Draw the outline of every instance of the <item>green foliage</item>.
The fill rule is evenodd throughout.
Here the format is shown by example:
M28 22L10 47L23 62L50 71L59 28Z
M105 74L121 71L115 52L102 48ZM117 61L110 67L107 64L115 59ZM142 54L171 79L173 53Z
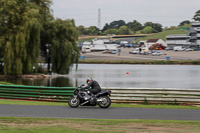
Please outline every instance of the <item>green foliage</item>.
M76 28L80 35L86 35L87 34L87 30L84 28L85 27L81 25L77 27Z
M196 21L200 21L200 10L198 10L193 17L194 20Z
M145 27L142 31L141 29L141 33L146 34L154 33L153 32L153 28L150 26Z
M0 12L1 16L0 21L0 50L2 51L0 57L4 63L4 74L14 75L25 74L33 73L38 71L38 60L40 53L43 57L48 58L46 51L46 44L52 44L51 53L52 51L53 70L57 73L67 73L69 70L69 66L78 61L79 52L77 46L75 45L78 37L78 34L75 28L74 20L65 21L59 20L54 21L54 19L51 13L50 5L52 4L51 0L0 0ZM35 70L32 69L35 68Z
M116 29L109 29L105 31L104 32L105 35L110 34L118 34L118 30Z
M182 21L179 25L179 26L183 26L187 24L188 26L190 23L190 21L188 20L184 20L186 21Z
M90 27L86 29L86 30L89 36L90 35L98 35L99 34L99 30L94 26L90 26Z
M52 71L56 73L65 74L69 72L69 66L76 62L76 63L78 62L79 54L79 50L76 44L76 42L78 38L78 33L74 24L73 20L64 20L58 19L53 22L52 21L51 36L52 40L51 41L51 47L50 51L52 66Z
M0 26L1 24L0 30L3 31L0 35L1 45L1 50L5 52L3 54L4 64L5 62L4 69L4 74L22 74L23 72L28 73L32 72L32 68L33 64L37 63L39 52L40 30L40 24L38 19L40 14L38 10L31 7L27 1L25 0L18 0L14 1L10 0L2 0L0 4L5 6L0 6L0 14L2 14L2 18L0 20ZM22 68L27 68L25 69Z
M153 28L152 34L153 33L157 33L162 31L162 25L157 23L147 22L144 24L144 27L149 27L149 26Z
M127 23L128 28L135 33L137 33L135 32L143 29L143 28L142 24L138 22L135 20L132 22Z
M106 23L102 30L103 32L109 29L110 29L108 23Z
M126 25L125 21L121 20L117 21L114 21L110 23L109 28L112 29L118 29L122 26Z
M128 35L129 34L129 30L127 26L121 26L118 31L118 34L121 35Z

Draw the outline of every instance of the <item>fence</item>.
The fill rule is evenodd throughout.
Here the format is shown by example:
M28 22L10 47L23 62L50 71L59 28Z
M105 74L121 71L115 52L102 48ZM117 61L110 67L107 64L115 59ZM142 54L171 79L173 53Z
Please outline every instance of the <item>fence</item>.
M106 88L105 87L101 89L108 89L112 91L111 97L112 101L112 102L123 103L150 103L148 104L155 103L161 103L182 104L187 104L200 105L200 90L198 89L179 89L173 88L169 89L157 88L154 89L150 88L116 88L112 87ZM11 99L33 100L42 101L62 102L66 102L73 94L75 87L51 87L31 86L9 85L0 85L0 98Z
M75 87L51 87L33 86L29 86L11 85L0 85L0 98L11 99L31 100L40 101L44 101L61 102L66 102L73 94L73 90L74 92Z
M129 103L145 103L147 104L156 103L163 104L161 103L176 104L185 104L196 105L200 105L200 90L198 89L185 89L167 88L168 89L158 88L154 89L150 88L145 88L141 89L135 88L110 88L108 89L112 90L112 96L111 98L113 102L117 102L124 103L122 102Z

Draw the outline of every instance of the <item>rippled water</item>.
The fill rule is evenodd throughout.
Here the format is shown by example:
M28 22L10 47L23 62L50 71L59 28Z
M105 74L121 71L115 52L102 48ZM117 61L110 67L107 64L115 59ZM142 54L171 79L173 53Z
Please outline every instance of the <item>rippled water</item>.
M62 75L62 77L58 77L54 76L50 79L38 80L24 80L20 79L14 80L4 80L15 83L20 84L30 85L47 86L69 86L69 87L73 86L77 86L85 82L88 77L92 77L99 82L102 87L122 87L145 88L181 88L196 89L200 89L200 83L199 85L200 77L200 66L196 65L129 65L125 64L121 65L117 64L79 64L78 69L72 68L71 72L67 75Z
M70 74L71 79L73 79L73 83L75 86L75 79L77 80L78 84L80 84L86 81L84 80L88 77L92 77L96 80L104 87L124 87L145 88L183 88L200 89L200 83L199 85L200 77L200 66L188 65L120 65L110 64L112 65L96 64L89 65L87 64L80 64L78 70L79 71L72 70ZM126 73L128 72L129 74Z

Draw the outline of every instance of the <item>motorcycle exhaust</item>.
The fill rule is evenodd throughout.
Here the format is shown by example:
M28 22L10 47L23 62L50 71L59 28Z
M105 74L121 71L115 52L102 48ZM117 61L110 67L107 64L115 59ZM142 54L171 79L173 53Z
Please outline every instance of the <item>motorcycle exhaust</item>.
M103 102L102 98L98 99L97 98L97 102Z
M82 102L81 106L89 102L90 101L87 101L83 103Z

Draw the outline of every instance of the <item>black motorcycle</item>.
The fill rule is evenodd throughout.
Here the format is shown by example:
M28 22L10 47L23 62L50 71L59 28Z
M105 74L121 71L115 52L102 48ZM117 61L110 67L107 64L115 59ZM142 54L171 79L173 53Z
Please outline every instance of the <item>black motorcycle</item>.
M111 104L111 99L108 97L111 95L111 91L109 90L102 90L102 91L98 93L93 96L90 95L92 94L90 94L88 89L82 89L84 88L83 86L85 85L81 85L81 86L77 88L74 90L74 94L68 101L68 105L73 108L75 108L79 106L79 105L82 106L94 106L98 105L101 108L108 108Z

